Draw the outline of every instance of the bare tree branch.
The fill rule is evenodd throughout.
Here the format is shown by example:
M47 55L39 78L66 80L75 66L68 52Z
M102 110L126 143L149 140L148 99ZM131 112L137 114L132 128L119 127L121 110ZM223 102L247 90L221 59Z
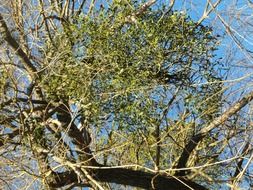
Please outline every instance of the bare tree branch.
M17 42L12 36L4 20L4 19L0 13L0 31L3 37L6 41L13 49L13 50L17 52L18 56L23 60L24 66L28 72L31 77L34 78L35 78L37 70L36 69L26 54L21 48L21 47Z
M253 92L251 92L251 93L240 100L232 106L220 116L216 118L206 127L202 128L200 132L192 137L189 142L188 142L184 148L182 153L175 168L185 168L191 154L198 144L201 141L205 138L210 131L222 124L230 117L239 111L244 107L251 101L253 100ZM185 175L185 171L181 171L176 172L177 177L178 176L182 176Z

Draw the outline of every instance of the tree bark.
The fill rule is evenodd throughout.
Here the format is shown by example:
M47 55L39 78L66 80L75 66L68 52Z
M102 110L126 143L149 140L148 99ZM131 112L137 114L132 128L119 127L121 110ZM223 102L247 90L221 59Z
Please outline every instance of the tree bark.
M182 178L169 177L153 174L147 172L141 171L137 171L129 169L123 168L112 168L108 169L97 169L89 170L93 178L100 182L114 183L124 185L142 188L144 189L167 190L189 190L190 188L198 190L208 190L205 187L194 182L181 177ZM73 183L77 183L78 178L74 172L67 172L58 174L54 184L52 182L51 187L60 187ZM87 184L87 180L83 183Z

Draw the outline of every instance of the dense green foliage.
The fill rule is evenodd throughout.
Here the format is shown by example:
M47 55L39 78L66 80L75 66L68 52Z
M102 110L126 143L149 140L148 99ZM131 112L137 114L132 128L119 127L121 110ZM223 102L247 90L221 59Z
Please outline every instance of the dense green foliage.
M174 143L166 135L171 135L174 139L182 138L182 141L178 140L179 144L184 145L185 140L198 130L200 124L206 123L218 113L220 108L221 85L217 83L198 86L192 84L199 83L217 82L219 78L216 66L217 62L213 60L214 51L217 46L217 41L210 28L197 24L186 15L182 13L174 12L165 13L160 10L150 12L138 18L133 24L124 20L131 11L128 6L121 6L115 3L109 10L100 10L95 17L80 16L73 24L68 27L67 35L63 33L56 36L57 48L55 52L53 46L48 46L49 50L54 52L53 57L56 57L44 72L43 86L46 91L47 98L65 102L70 101L76 105L78 110L85 118L89 125L93 126L97 134L96 138L100 143L96 145L98 150L103 148L99 146L109 147L118 142L124 142L126 137L116 135L116 133L123 135L130 134L129 138L135 143L127 145L124 149L142 149L144 157L142 162L149 163L148 152L143 146L143 135L147 137L150 144L154 144L156 140L151 134L155 132L155 126L160 126L164 144ZM175 154L171 162L175 161L180 152L176 151L163 153L163 163L168 166L168 154ZM178 92L175 103L169 103L177 88ZM152 157L154 157L155 146L150 149ZM133 162L134 157L126 158L126 162ZM115 158L111 155L111 161L118 158L117 154ZM188 113L182 113L181 110L187 110ZM119 149L115 153L120 152L125 150ZM180 120L179 124L175 120ZM183 131L181 127L186 127Z

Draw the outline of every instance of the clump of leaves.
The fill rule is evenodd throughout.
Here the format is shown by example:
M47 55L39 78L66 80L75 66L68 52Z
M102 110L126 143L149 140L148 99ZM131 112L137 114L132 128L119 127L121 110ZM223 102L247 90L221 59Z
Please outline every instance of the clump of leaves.
M49 69L45 73L45 77L44 84L50 97L62 99L67 97L75 100L82 101L86 104L90 102L102 101L121 94L133 93L137 89L142 89L153 88L159 85L183 85L188 86L196 80L208 80L206 72L212 73L214 65L209 62L216 44L216 40L212 35L211 29L203 26L198 26L185 15L177 12L171 13L163 15L161 10L151 12L139 18L136 23L127 23L125 20L132 10L130 5L124 4L124 8L120 7L118 3L114 3L109 10L100 11L96 17L82 17L78 19L77 23L69 26L71 33L62 35L62 38L70 38L72 45L66 45L60 49L58 53L67 52L65 56L60 56L60 58L50 65Z
M217 62L212 60L217 46L217 39L213 36L211 28L199 25L193 21L185 14L171 11L164 14L164 10L152 10L139 17L133 23L126 19L134 12L135 3L125 3L113 2L109 9L102 9L92 16L82 16L76 19L74 23L69 24L67 32L63 33L55 40L58 48L55 52L55 59L43 73L43 86L50 100L73 100L84 112L85 118L89 118L90 123L97 126L96 130L105 126L111 126L109 117L115 124L115 130L123 131L129 133L136 134L136 138L141 140L135 144L141 144L145 140L136 132L141 128L144 136L149 135L154 131L154 126L159 125L162 112L166 107L169 101L168 91L172 94L178 89L183 100L178 104L190 110L190 115L197 117L203 114L203 110L210 110L202 120L207 120L219 113L221 90L222 86L218 83L198 87L191 85L198 82L205 83L221 80L216 71ZM166 129L165 124L161 124L161 128ZM169 114L164 116L164 123ZM205 101L204 106L198 104ZM206 98L213 95L212 99ZM183 121L188 126L187 120ZM193 128L188 135L192 134Z

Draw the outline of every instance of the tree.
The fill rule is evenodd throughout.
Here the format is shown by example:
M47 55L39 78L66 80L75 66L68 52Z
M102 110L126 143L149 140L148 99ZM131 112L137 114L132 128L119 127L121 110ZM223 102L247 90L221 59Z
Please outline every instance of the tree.
M215 52L219 46L219 37L215 35L212 28L192 19L186 13L173 10L173 4L155 7L157 1L150 1L143 3L136 1L118 1L97 3L93 1L20 1L1 2L0 20L1 46L1 73L0 88L1 92L0 117L1 136L0 137L2 181L4 186L13 189L18 186L47 189L83 187L91 187L95 189L117 189L128 186L147 189L204 189L223 188L225 183L235 184L240 179L236 177L242 174L243 157L249 153L251 143L246 143L239 155L226 162L222 161L230 141L237 142L236 136L245 130L243 126L237 127L231 135L222 129L230 123L239 124L240 112L253 98L252 92L235 102L224 111L224 99L225 91L222 64L215 56ZM232 168L234 176L230 177L231 171L223 172L220 163Z

